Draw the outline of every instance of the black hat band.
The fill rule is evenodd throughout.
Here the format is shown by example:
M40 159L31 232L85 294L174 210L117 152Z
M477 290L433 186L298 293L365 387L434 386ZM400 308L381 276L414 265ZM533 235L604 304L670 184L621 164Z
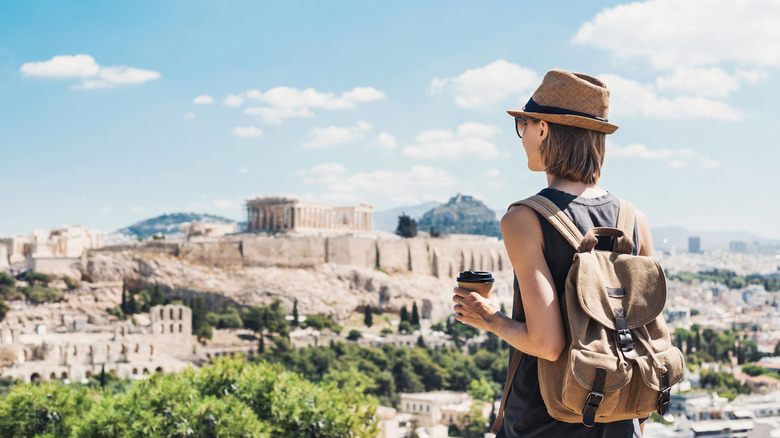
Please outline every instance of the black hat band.
M575 111L558 107L544 106L538 104L531 98L523 108L523 112L535 113L580 116L604 122L608 122L608 119L585 113Z

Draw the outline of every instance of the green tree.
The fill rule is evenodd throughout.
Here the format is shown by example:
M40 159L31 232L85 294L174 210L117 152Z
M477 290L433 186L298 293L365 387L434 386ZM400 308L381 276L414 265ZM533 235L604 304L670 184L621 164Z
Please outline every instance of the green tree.
M408 334L413 332L413 328L409 322L407 321L401 321L399 324L398 328L398 332L401 333Z
M413 327L418 328L420 327L420 318L418 308L416 302L414 302L413 305L412 310L411 317L410 321Z
M482 411L480 403L473 403L467 414L465 414L462 420L464 425L462 430L460 431L462 438L482 438L489 429L489 425L486 418L482 417Z
M403 306L400 311L400 320L401 322L408 321L406 322L410 321L410 318L409 313L406 307L407 306Z
M470 396L475 400L478 400L488 402L493 402L494 398L494 391L490 383L483 376L478 379L472 380L467 391Z
M292 312L292 319L290 325L293 327L298 327L299 325L298 301L297 298L294 301Z
M52 279L50 275L48 274L31 271L27 271L25 275L25 281L33 285L41 285L46 287L50 283Z
M362 338L362 333L358 330L354 330L354 329L349 332L347 339L351 341L356 341L361 338Z
M407 238L411 238L417 236L417 225L416 221L404 213L398 217L398 223L396 231L396 234L402 237Z
M212 339L213 335L212 326L208 324L203 324L197 329L196 336L199 342L202 342L207 339Z
M366 305L365 309L364 310L364 323L367 327L371 327L373 324L373 313L370 305Z
M4 300L0 299L0 322L4 320L5 317L10 309L6 302Z
M66 289L70 291L77 289L81 287L81 281L72 278L66 275L61 278L62 279L66 285Z

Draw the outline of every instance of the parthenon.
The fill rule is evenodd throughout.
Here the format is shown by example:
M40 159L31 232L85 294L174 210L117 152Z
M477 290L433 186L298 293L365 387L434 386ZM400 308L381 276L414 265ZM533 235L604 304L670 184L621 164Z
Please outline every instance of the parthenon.
M248 214L247 231L272 231L338 230L349 231L373 231L373 206L361 203L356 206L342 207L337 207L322 203L304 202L293 199L278 197L269 197L265 198L256 198L247 200L247 210Z

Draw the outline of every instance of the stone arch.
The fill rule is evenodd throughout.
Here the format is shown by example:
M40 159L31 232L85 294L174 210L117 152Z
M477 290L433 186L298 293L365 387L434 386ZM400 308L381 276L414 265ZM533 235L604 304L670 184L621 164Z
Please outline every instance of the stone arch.
M178 328L178 332L181 333L183 333L183 324L179 324Z
M169 333L173 334L174 332L174 325L172 324L170 324L170 331Z
M179 312L178 319L181 320L183 319L183 309L181 308L179 308Z
M503 271L503 259L501 255L498 255L498 271Z
M160 308L159 312L160 316L160 319L164 319L164 308Z
M149 374L149 370L147 368L143 368L142 374L143 373L144 375L148 375Z
M132 370L132 374L135 375L139 374L138 373L138 369L134 367Z
M61 375L61 379L66 380L64 379L68 379L68 373L66 372L62 372Z
M165 326L164 324L160 324L160 333L163 334L165 333Z
M41 377L40 374L36 372L37 373L32 373L30 377L30 382L33 383L37 383L41 381Z
M173 320L174 318L174 310L175 309L171 308L169 310L169 319Z
M50 380L55 380L56 378L56 373L54 372L53 371L50 375Z
M155 371L155 372L159 373L163 373L163 368L159 366L158 366Z
M89 378L93 375L92 374L90 371L86 371L85 373L85 377L88 378Z

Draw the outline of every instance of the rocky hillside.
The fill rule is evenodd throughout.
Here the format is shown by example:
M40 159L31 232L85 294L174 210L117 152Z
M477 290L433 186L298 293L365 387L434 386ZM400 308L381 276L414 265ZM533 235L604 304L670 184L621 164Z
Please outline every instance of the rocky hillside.
M234 222L236 221L215 215L192 213L174 213L163 215L137 222L129 226L116 231L116 233L138 237L145 239L157 234L168 235L174 235L179 233L179 225L183 223L195 221L210 223L221 223ZM242 224L239 224L239 229L242 229Z
M285 308L291 312L294 300L298 300L298 311L302 314L332 315L336 320L346 319L354 312L366 305L383 312L397 313L401 307L418 303L424 316L437 320L451 313L453 279L439 279L432 276L403 273L388 274L376 269L334 264L326 264L314 269L267 267L239 267L223 268L195 263L170 255L125 251L121 252L97 252L90 255L84 275L93 281L124 281L135 288L148 288L158 284L164 287L171 296L204 297L209 307L218 308L225 302L247 305L269 305L275 297L281 299Z
M426 212L418 222L418 230L428 232L432 228L437 232L443 234L470 234L501 237L499 224L495 212L489 208L482 202L467 195L458 194L449 200L446 204L442 204Z

